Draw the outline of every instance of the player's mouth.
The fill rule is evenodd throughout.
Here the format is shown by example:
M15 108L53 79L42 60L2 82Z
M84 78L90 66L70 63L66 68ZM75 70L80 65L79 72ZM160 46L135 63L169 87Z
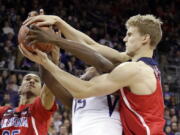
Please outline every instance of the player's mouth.
M28 86L32 88L35 88L34 84L29 84Z

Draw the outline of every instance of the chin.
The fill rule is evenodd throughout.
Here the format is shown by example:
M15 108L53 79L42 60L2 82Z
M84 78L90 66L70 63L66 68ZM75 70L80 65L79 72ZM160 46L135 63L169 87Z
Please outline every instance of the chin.
M127 51L126 53L128 56L132 57L136 54L133 52L129 52Z

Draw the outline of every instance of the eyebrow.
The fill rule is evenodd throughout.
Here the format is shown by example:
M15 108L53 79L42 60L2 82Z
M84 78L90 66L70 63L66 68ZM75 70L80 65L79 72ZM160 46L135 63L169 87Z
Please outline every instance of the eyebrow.
M25 78L29 78L32 77L36 79L40 80L40 78L36 76L27 75Z

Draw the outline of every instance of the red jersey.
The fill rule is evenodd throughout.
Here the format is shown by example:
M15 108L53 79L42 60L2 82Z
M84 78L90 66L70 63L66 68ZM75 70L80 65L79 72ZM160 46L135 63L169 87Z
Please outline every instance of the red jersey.
M22 105L16 108L6 107L8 106L2 107L0 107L0 120L1 124L0 135L47 135L48 131L49 120L50 120L52 114L56 111L57 107L55 103L54 104L51 110L46 110L42 105L40 97L36 98L34 102L31 104Z
M164 126L165 122L164 117L164 103L161 85L161 83L157 68L155 65L153 68L154 69L157 80L156 88L155 92L149 95L137 95L130 92L129 88L124 88L120 90L121 94L121 97L119 102L120 106L120 114L122 122L124 135L166 135L163 131Z

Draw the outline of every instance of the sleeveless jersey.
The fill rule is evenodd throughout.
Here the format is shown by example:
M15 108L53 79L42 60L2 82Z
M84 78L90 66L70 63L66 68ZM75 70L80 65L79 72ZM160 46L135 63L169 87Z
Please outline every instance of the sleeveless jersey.
M50 121L49 121L51 116L57 108L55 103L51 110L47 110L43 107L41 103L41 99L39 97L37 98L36 98L34 102L31 104L22 105L16 108L6 107L8 106L0 107L0 135L47 135L48 131L48 126Z
M90 97L91 98L81 99L74 99L73 102L72 117L73 115L72 122L72 135L110 135L108 134L117 135L122 135L122 128L119 113L118 106L118 102L119 98L118 96L108 95L109 96Z
M156 77L156 88L155 92L149 95L137 95L130 92L129 88L124 88L120 90L121 96L119 103L120 106L119 109L123 127L123 131L124 135L165 135L163 131L164 123L165 125L164 114L164 103L161 85L160 74L160 73L157 67L157 64L153 59L149 58L142 58L138 60L140 60L144 62L150 66L154 69L154 73Z

